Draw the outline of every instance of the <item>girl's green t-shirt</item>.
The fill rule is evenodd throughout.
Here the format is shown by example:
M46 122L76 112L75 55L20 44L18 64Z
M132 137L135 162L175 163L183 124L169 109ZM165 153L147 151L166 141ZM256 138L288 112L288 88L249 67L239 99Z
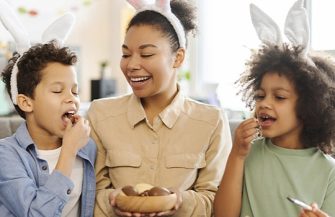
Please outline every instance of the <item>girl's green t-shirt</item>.
M316 202L322 210L331 216L335 216L335 161L331 156L323 154L318 148L298 149L285 149L272 144L270 140L265 138L254 141L252 149L245 163L242 203L241 217L298 217L301 208L286 200L288 196L298 199L308 204Z

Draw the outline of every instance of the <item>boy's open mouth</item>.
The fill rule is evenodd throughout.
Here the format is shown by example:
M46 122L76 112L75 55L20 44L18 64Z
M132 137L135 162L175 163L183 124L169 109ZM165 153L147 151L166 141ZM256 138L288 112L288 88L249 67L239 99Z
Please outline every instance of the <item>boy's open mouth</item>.
M71 120L72 124L74 124L76 120L75 121L75 117L74 114L75 116L75 111L67 111L69 112L65 112L62 117L62 118L64 121L66 117L67 118Z

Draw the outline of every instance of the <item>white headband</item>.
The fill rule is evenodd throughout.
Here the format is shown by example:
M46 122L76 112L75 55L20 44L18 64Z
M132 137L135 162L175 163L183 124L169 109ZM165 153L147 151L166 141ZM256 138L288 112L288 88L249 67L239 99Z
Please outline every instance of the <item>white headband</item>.
M312 65L314 65L313 61L308 57L308 53L310 49L310 30L307 13L303 6L304 0L297 0L293 5L289 11L286 17L284 29L284 32L289 41L295 46L301 46L303 49L302 54L305 59ZM275 22L265 13L254 4L250 4L250 11L252 22L260 40L267 45L278 45L282 44L281 32L279 28Z
M129 4L131 4L136 10L136 14L140 13L140 12L148 10L157 12L167 18L167 19L173 27L177 35L180 47L182 48L186 48L186 38L184 29L179 19L172 13L170 5L170 0L155 0L155 4L150 4L145 0L127 0Z
M22 56L24 52L28 51L31 46L28 34L12 9L5 0L0 0L0 19L4 26L12 36L14 38L16 45L16 49L20 56L15 63L12 70L10 82L11 90L11 96L13 104L17 105L17 97L18 93L17 82L17 75L18 71L17 64ZM45 43L51 40L57 40L60 45L62 46L72 28L75 21L74 15L67 13L56 20L51 24L47 28L42 35L42 43Z

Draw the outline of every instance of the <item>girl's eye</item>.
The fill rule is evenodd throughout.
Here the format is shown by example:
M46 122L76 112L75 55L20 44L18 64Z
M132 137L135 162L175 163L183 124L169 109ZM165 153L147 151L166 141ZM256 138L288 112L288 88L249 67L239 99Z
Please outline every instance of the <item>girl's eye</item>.
M265 96L263 95L255 95L254 98L255 101L258 101L264 99Z
M62 92L60 91L52 91L52 93L57 93L57 94Z
M131 56L128 54L124 54L123 53L122 58L127 58Z

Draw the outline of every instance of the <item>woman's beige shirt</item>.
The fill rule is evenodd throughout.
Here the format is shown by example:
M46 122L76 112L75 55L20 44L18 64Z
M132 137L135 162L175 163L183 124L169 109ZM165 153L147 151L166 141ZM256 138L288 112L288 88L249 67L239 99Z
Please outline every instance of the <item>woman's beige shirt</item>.
M228 155L231 149L231 138L228 121L222 110L213 106L203 104L185 97L179 92L171 104L155 119L152 126L146 119L145 112L138 98L133 94L116 98L101 99L93 101L88 112L88 116L92 129L92 137L97 144L98 152L96 164L97 190L95 212L95 217L110 216L115 216L109 202L109 195L112 190L127 185L135 185L139 183L148 183L155 186L172 187L182 189L183 204L174 216L181 217L206 217L212 215L214 196L223 174Z

